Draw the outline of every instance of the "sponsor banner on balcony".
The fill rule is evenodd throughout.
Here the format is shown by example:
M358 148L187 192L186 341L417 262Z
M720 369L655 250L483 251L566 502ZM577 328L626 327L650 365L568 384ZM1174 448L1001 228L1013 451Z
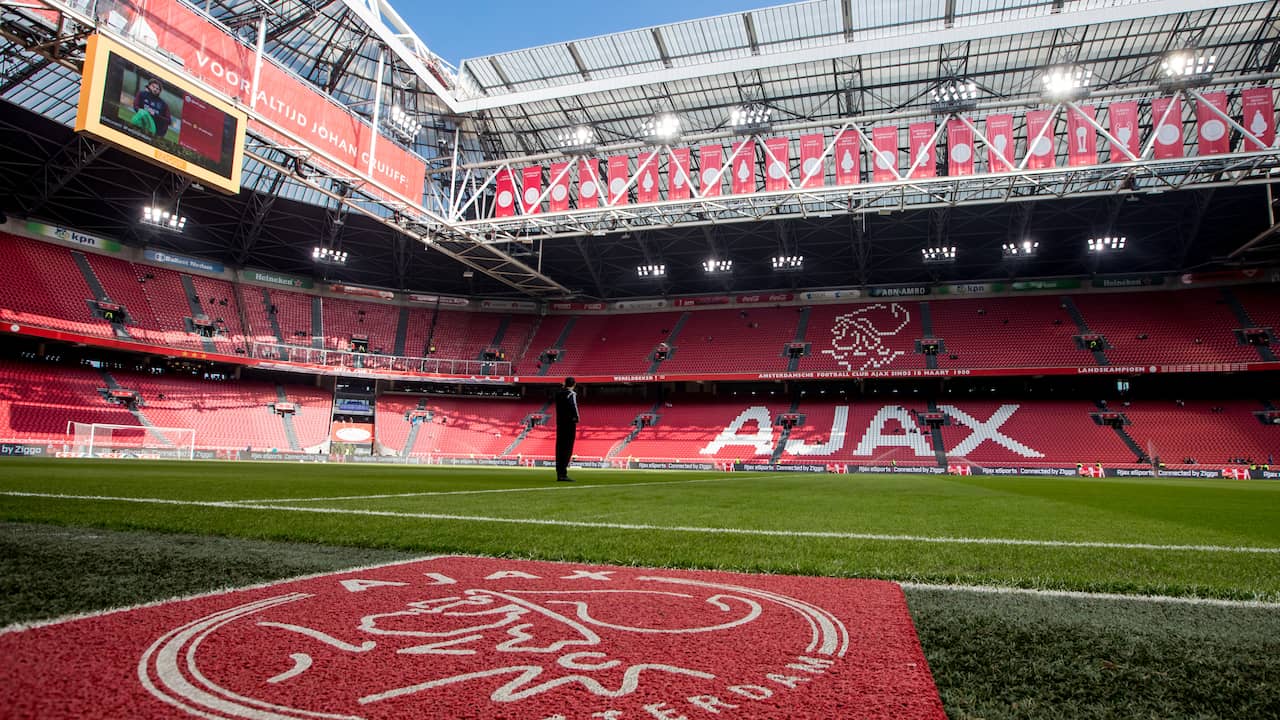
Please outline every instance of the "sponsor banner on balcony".
M653 299L651 300L632 300L615 302L612 307L618 310L657 310L666 308L669 303L664 299Z
M538 309L536 302L532 301L502 300L489 299L480 301L480 307L485 310L517 311L524 312L534 312Z
M771 293L766 294L740 295L736 297L737 304L750 304L769 303L788 302L794 299L793 293Z
M19 230L19 234L30 234L54 240L63 243L79 247L86 247L110 253L120 253L124 248L119 242L58 226L35 221L28 221L21 223L14 221L5 222L5 228L13 227Z
M395 294L387 290L340 284L332 284L328 287L331 291L343 294L391 300L395 298Z
M322 454L311 454L290 452L250 451L240 453L240 458L256 461L306 462L327 462L329 456Z
M873 287L868 290L869 297L908 297L929 295L931 292L931 288L924 286L905 286L901 287Z
M734 463L734 471L770 472L826 473L828 467L824 464L803 464L771 463L747 461L739 461Z
M1273 90L1270 86L1243 90L1241 94L1243 125L1252 135L1263 143L1263 146L1246 138L1243 147L1245 151L1255 151L1264 149L1274 144L1276 135L1275 112Z
M607 310L606 304L602 302L590 303L568 302L553 302L548 305L550 310L560 312L578 312L582 311L591 312L597 312Z
M0 443L0 456L15 456L42 457L50 454L50 446L43 444L21 443Z
M1137 159L1140 155L1140 135L1138 127L1138 103L1133 101L1111 103L1108 108L1110 134L1119 142L1121 146L1112 145L1109 154L1109 162L1127 162ZM1124 153L1127 148L1129 154Z
M311 279L302 278L273 272L254 270L241 270L240 275L241 279L248 282L263 283L275 286L293 289L311 289L315 286Z
M897 473L902 474L946 474L946 468L935 466L903 466L875 464L862 465L856 464L848 464L846 468L847 472L875 474ZM970 474L983 474L980 472L974 472Z
M1280 282L1280 269L1270 269L1249 268L1237 270L1227 270L1184 274L1179 277L1179 282L1184 285L1211 284L1230 282L1255 281Z
M224 272L225 268L221 263L148 248L144 252L144 259L151 262L187 269L219 274Z
M935 293L941 295L971 295L995 293L1003 292L1007 287L1004 283L959 283L939 286L934 289Z
M309 161L368 178L378 187L367 189L374 194L422 203L426 162L392 142L352 112L269 59L261 65L256 98L252 97L256 55L253 49L203 15L176 0L150 0L145 3L129 3L126 35L137 43L159 50L177 60L186 72L258 114L267 121L293 135L319 154ZM297 145L272 128L251 118L250 130L286 145ZM98 3L102 22L113 26L121 3Z
M686 307L729 304L732 300L731 296L721 295L715 296L707 296L685 297L675 298L672 303L674 307Z
M441 296L426 294L408 294L407 299L412 302L426 304L438 304L442 306L455 307L464 307L470 305L470 300L465 298Z
M1011 283L1010 287L1015 291L1059 290L1060 289L1077 289L1083 286L1082 280L1075 278L1060 278L1058 279L1052 279L1017 281Z
M1163 276L1125 276L1123 277L1107 277L1094 279L1089 283L1093 288L1124 288L1162 286L1167 279Z
M721 469L717 463L709 462L652 461L630 460L627 465L628 469L651 470L679 470L712 471Z
M808 291L800 293L799 298L806 301L827 302L833 302L859 298L863 296L861 289L846 289L844 290L818 291Z
M521 466L520 458L465 457L438 457L432 459L432 464L455 466L493 466L514 467Z

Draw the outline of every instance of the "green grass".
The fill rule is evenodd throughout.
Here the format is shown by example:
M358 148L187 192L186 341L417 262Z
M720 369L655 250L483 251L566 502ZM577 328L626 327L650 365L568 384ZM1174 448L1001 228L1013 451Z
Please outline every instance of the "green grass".
M931 542L921 538L995 538L1047 541L1280 548L1280 484L1230 481L977 478L578 471L575 485L556 485L549 470L333 465L0 460L0 491L173 500L172 504L0 495L0 607L0 624L110 607L312 572L435 553L462 553L625 564L880 578L924 582L1280 601L1280 553ZM966 718L1179 718L1280 717L1280 609L1251 608L911 589L907 598L949 715ZM802 533L875 534L894 538L822 537ZM408 493L454 493L397 497L333 498ZM778 533L698 532L695 527ZM279 509L217 504L246 501ZM590 527L591 523L648 527ZM357 514L368 511L412 516Z

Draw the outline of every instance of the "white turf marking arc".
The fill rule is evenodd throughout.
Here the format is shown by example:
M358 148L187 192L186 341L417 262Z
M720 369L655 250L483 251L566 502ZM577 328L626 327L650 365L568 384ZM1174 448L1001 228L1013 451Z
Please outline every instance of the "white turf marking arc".
M705 478L689 480L641 482L606 484L585 484L475 490L441 491L428 491L404 493L300 498L283 498L236 500L227 502L238 504L284 503L408 498L413 497L469 495L501 493L568 491L590 489L675 485L701 483L717 483L745 479L743 478Z
M803 538L813 538L942 544L1020 546L1060 548L1085 548L1222 553L1280 554L1280 547L1262 547L1210 545L1127 543L1092 541L1038 540L1030 539L932 536L824 531L787 530L613 523L532 518L513 518L433 513L417 513L341 508L307 507L226 501L193 501L172 499L42 493L15 491L0 491L0 496L27 497L71 500L106 501L248 510L254 510L396 518L581 528Z
M1076 591L994 586L973 586L898 582L900 586L907 590L937 591L961 593L1007 595L1028 595L1032 596L1089 600L1120 601L1132 601L1162 604L1176 604L1238 608L1280 609L1280 602L1273 602L1249 600L1230 600L1190 596L1184 597L1156 595L1129 595L1114 593L1096 593Z

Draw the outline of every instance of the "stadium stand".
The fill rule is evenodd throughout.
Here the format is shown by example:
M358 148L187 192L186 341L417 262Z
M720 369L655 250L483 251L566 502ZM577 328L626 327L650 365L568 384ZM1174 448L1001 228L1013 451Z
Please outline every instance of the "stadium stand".
M826 305L813 307L808 319L808 329L804 338L811 343L811 353L800 359L796 369L802 371L866 371L880 369L926 368L924 357L915 353L915 341L922 337L919 304L887 300L851 305Z
M125 407L108 402L99 391L106 386L102 375L94 369L73 367L55 367L11 361L0 361L0 437L13 440L44 441L61 441L66 440L69 422L137 425L137 420Z
M950 460L966 460L977 465L1074 465L1081 463L1131 464L1137 458L1112 428L1095 422L1091 415L1098 410L1094 403L1078 401L991 402L993 401L965 401L953 402L954 407L979 423L989 422L1001 408L1014 408L999 428L999 432L1041 455L1037 457L992 440L984 440L971 449L956 453L955 449L974 433L969 426L953 417L940 430Z
M75 263L69 249L0 232L0 250L6 261L0 265L0 318L8 322L26 323L98 337L112 337L114 333L109 323L93 315L87 303L95 297Z
M582 459L602 459L608 457L614 449L619 447L636 427L634 423L637 417L652 410L653 403L608 401L594 403L587 393L582 400L581 420L578 426L574 452L575 456ZM547 421L532 428L516 448L515 453L525 457L554 458L556 429L553 411L548 413Z
M1240 345L1233 332L1239 323L1223 300L1219 289L1191 289L1172 292L1142 293L1084 294L1072 296L1091 332L1104 335L1107 347L1105 354L1110 363L1116 365L1149 364L1178 364L1257 361L1257 355L1250 347Z
M575 315L569 337L551 373L555 375L612 374L624 375L648 372L653 362L652 353L656 346L667 339L681 315L673 313L647 313L624 316L604 315ZM531 347L530 352L540 352L547 348Z
M683 323L678 336L668 343L673 349L669 358L657 366L662 373L725 373L740 372L743 367L755 371L784 371L788 368L787 344L795 340L799 319L804 314L801 309L788 307L714 310L691 312Z
M1263 424L1253 413L1263 407L1257 402L1172 401L1133 401L1129 405L1115 408L1124 414L1131 423L1126 429L1151 457L1158 457L1167 464L1184 464L1189 457L1197 464L1219 465L1257 463L1262 464L1280 453L1280 426Z
M658 410L658 423L639 432L622 452L622 456L670 460L703 461L744 457L768 461L772 451L771 443L767 452L763 441L759 446L729 445L709 454L701 453L717 436L753 406L764 408L748 414L736 434L742 436L758 434L762 440L766 434L776 435L771 424L776 415L790 411L790 403L784 399L775 397L757 402L747 398L735 397L694 400L690 396L676 395L671 398L669 407L665 402ZM761 421L771 423L768 429L761 429Z
M543 402L503 399L464 399L431 397L427 399L426 405L433 417L420 429L410 455L445 455L461 457L492 457L502 455L527 428L526 419L531 413L536 413L544 406ZM377 424L380 428L386 424L405 423L404 417L384 412L380 401ZM391 450L403 450L392 446Z
M323 311L323 325L325 332L325 345L326 349L347 351L351 349L351 336L365 336L368 341L368 352L379 354L392 354L396 344L396 329L399 308L392 305L330 297L325 297L321 300Z
M1073 338L1081 333L1057 296L1027 296L1012 298L956 299L928 303L932 324L932 336L941 340L943 350L936 355L938 368L1038 367L1090 365L1095 361L1089 352L1078 347Z

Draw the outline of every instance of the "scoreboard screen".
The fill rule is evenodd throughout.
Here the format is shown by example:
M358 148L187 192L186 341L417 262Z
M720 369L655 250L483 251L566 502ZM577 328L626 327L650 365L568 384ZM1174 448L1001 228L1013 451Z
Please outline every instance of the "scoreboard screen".
M245 136L246 116L229 103L203 91L192 91L193 81L185 80L125 46L99 35L89 37L76 124L76 128L143 158L188 175L205 184L233 194L239 192Z

